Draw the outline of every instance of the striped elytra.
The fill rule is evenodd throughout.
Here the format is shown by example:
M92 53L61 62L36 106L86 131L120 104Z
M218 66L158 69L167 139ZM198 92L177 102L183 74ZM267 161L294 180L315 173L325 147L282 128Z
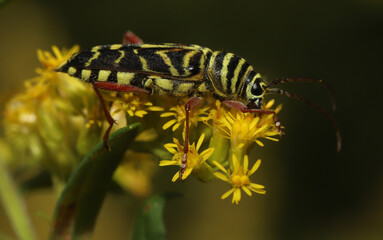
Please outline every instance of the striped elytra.
M88 82L107 82L132 86L148 90L153 94L176 96L201 96L205 94L211 94L219 99L240 101L245 104L262 100L264 93L264 85L253 85L262 81L260 74L255 72L249 63L243 58L232 53L221 51L213 51L208 48L195 45L165 44L117 44L98 46L79 52L56 70ZM251 91L255 87L258 91Z

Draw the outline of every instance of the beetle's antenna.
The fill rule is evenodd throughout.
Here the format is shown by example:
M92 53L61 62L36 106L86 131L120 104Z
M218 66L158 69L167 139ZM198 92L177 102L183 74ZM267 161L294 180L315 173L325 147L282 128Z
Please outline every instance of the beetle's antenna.
M309 100L301 96L276 88L271 88L267 90L267 93L274 94L279 94L302 101L318 110L323 114L331 121L334 128L335 128L337 141L337 151L340 152L341 146L341 142L342 142L339 128L337 123L333 116L326 110L320 106Z
M297 82L304 82L315 83L320 85L325 88L329 95L331 99L333 111L334 110L336 109L336 104L335 97L332 91L328 85L322 80L321 79L309 78L278 78L280 79L276 79L270 82L268 86L270 87L276 85L280 83Z

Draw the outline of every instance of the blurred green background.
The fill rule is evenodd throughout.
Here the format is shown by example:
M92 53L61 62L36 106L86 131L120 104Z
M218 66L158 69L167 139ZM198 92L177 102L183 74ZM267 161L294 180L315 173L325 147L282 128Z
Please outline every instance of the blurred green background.
M383 187L382 118L383 48L383 2L378 0L306 1L302 0L282 1L206 1L201 0L187 1L117 1L82 1L14 0L0 9L0 110L4 109L4 102L21 89L23 80L34 77L34 69L39 66L36 56L36 49L50 50L51 45L68 48L75 44L85 48L101 44L120 43L124 30L131 29L145 41L151 43L173 42L178 43L195 43L216 50L227 50L244 57L268 80L281 77L316 77L324 79L333 89L337 100L338 108L334 115L340 127L343 139L343 147L340 153L336 153L335 132L329 121L316 110L292 99L276 96L277 101L285 104L280 119L286 127L286 137L279 143L265 142L266 147L254 149L254 157L262 157L261 169L256 174L256 182L266 186L267 194L243 198L238 206L232 205L229 200L221 201L220 196L228 187L219 181L203 184L194 179L181 183L169 183L175 169L160 169L154 181L154 192L174 190L184 193L184 197L169 201L165 213L165 221L170 239L383 239ZM130 197L111 194L105 203L98 221L94 239L128 239L139 201L132 201ZM54 195L47 189L28 194L28 206L41 239L46 239L49 228L49 222L54 206ZM330 110L330 102L327 93L315 84L283 84L283 88L304 96ZM0 232L12 234L2 209L0 209Z

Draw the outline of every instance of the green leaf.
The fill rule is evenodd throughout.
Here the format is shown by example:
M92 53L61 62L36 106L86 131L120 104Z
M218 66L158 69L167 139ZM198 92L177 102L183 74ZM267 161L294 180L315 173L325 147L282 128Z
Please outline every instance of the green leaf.
M133 231L132 240L163 240L167 239L166 229L164 224L163 217L163 213L165 204L167 199L174 196L179 196L179 194L167 194L165 195L155 195L148 199L144 204L136 220L134 229Z
M134 139L137 134L139 124L137 123L118 130L110 136L109 141L112 151L105 150L103 142L99 142L85 158L71 176L61 195L56 207L52 224L53 224L50 239L89 239L93 230L96 219L112 178L113 173L118 166L130 144Z

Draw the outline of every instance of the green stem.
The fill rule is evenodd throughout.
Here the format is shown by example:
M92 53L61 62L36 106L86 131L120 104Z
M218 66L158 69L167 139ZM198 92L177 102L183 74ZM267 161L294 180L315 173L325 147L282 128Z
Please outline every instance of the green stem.
M4 209L10 221L14 231L18 239L25 240L33 240L37 239L27 212L26 206L22 196L18 190L16 185L10 175L4 163L3 156L0 155L0 197L2 201Z
M234 154L241 163L241 165L243 165L242 160L243 162L243 158L245 154L244 149L245 151L245 147L240 148L240 149L236 147L231 147L230 149L229 160L230 164L230 168L233 172L234 167L233 162L233 156Z
M61 180L59 176L55 175L52 175L52 179L53 187L56 198L56 199L60 199L58 198L60 197L63 190L66 184L65 182Z
M208 161L211 165L212 161L216 161L222 164L223 163L226 161L227 161L229 144L229 140L220 136L218 133L218 131L214 131L213 136L212 136L210 141L209 146L210 147L215 149L212 155L207 161Z

